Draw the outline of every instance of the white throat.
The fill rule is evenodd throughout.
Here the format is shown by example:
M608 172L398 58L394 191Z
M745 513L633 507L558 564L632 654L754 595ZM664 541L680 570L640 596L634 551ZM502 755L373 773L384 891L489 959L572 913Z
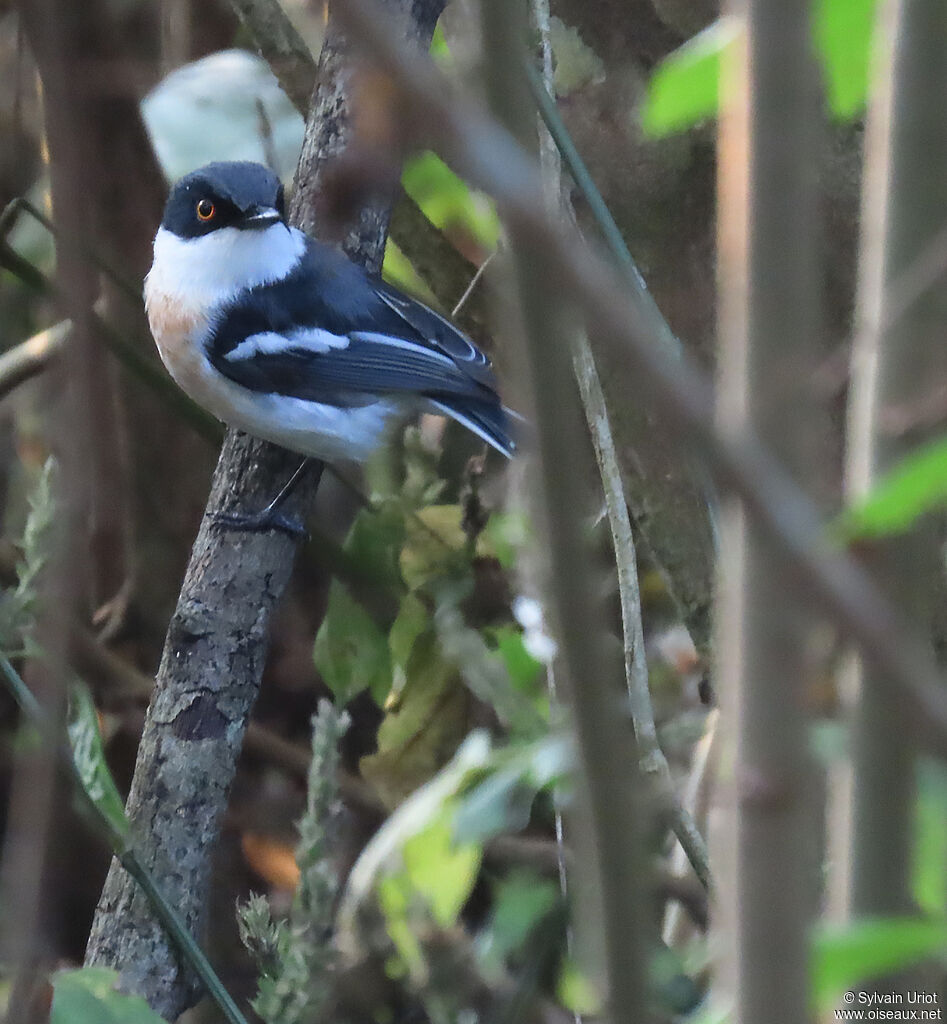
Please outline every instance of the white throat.
M288 274L298 262L307 246L305 234L282 224L275 224L261 230L242 230L228 226L197 238L183 239L161 227L154 240L154 262L146 280L146 293L159 294L188 306L209 310L227 301L244 289L280 280Z

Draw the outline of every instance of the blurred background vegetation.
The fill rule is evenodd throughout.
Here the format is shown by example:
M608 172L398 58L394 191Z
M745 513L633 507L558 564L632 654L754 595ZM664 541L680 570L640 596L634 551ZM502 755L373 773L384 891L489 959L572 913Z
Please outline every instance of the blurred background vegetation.
M947 771L885 705L866 726L846 683L852 665L834 615L798 622L799 595L786 599L793 702L803 719L787 772L798 845L764 867L787 902L805 906L765 1019L753 1012L751 921L733 910L755 899L738 874L768 847L725 853L735 791L768 800L770 777L733 776L734 731L755 706L731 656L747 638L713 621L720 508L710 473L593 330L575 360L590 432L563 471L577 480L587 561L608 654L624 655L630 695L614 698L638 773L641 860L610 881L639 891L643 922L628 922L628 959L643 988L636 1015L614 1001L617 934L607 929L580 764L549 606L550 554L534 496L542 488L529 455L503 466L454 425L427 415L359 475L349 466L325 473L289 586L272 623L265 669L214 856L205 951L247 1020L421 1022L829 1019L843 992L930 992L936 1009L947 992ZM8 1021L149 1023L161 1019L141 1000L117 993L104 967L79 969L111 854L135 846L121 812L162 647L203 511L223 429L177 392L160 367L141 309L141 286L168 182L213 159L264 161L292 184L315 67L302 57L271 71L252 4L219 0L0 0L0 582L0 643L9 691L0 692L0 1003ZM913 144L894 129L945 97L947 22L932 3L821 0L791 5L810 28L812 149L804 154L811 190L813 359L767 367L786 394L803 391L811 417L779 405L757 428L785 459L777 434L814 429L807 471L795 474L828 522L832 547L862 554L938 655L945 646L941 505L947 490L942 361L914 353L915 384L885 398L880 435L898 434L864 487L855 484L853 326L875 323L878 338L922 305L921 350L943 347L941 206L947 147L931 139L928 185L895 157ZM746 170L740 133L718 135L717 113L745 62L744 5L721 12L715 0L534 0L527 49L548 108L538 145L554 217L574 218L594 249L619 265L656 338L728 387L726 291L741 272L718 246L718 169ZM457 321L492 355L508 403L530 410L508 234L491 197L467 185L433 151L412 152L399 175L384 275ZM475 0L451 0L429 50L460 95L482 100L485 54ZM899 224L890 192L868 186L873 160L930 199L901 239L874 238L859 211ZM315 60L328 18L321 4L284 0L280 7ZM875 151L864 145L866 103L882 108L888 88L907 105L875 131L897 141ZM342 159L331 201L357 203L377 180ZM850 824L851 773L880 765L879 789L859 791L877 813ZM919 53L942 78L903 99L897 71ZM81 156L57 165L47 142L68 123ZM871 321L871 260L882 266L889 311ZM207 997L181 1020L241 1019ZM65 286L88 299L81 323L65 319ZM921 548L893 547L893 576L885 576L891 536L921 535ZM708 936L710 875L720 883L715 942ZM59 727L68 718L75 769L68 769ZM78 372L63 353L88 331ZM740 212L720 200L720 238ZM770 918L767 949L782 942L783 921ZM876 849L879 867L858 872L864 850ZM747 5L751 18L779 18L762 3ZM605 442L593 403L607 407Z

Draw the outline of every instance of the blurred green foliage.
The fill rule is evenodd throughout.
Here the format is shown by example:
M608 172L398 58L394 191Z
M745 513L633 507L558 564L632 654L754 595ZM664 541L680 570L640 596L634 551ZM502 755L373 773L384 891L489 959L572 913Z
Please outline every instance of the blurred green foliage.
M935 957L943 960L947 953L947 921L940 917L935 919L907 918L875 919L859 920L841 928L827 928L817 931L813 946L812 981L814 1001L819 1008L827 1010L836 1005L843 994L863 982Z
M84 684L76 681L70 692L68 735L73 758L79 780L89 799L107 823L114 837L127 842L130 837L130 826L125 813L124 802L117 788L107 763L98 721L98 715L90 693Z
M658 137L685 130L706 119L715 116L718 111L722 55L733 47L741 30L739 21L731 17L724 17L715 22L662 61L652 76L642 116L642 125L647 135Z
M144 999L117 991L118 973L112 970L95 967L60 971L52 976L53 998L49 1024L165 1024L164 1020L150 1009Z
M659 137L685 130L717 114L720 98L722 64L728 54L734 54L742 28L740 20L724 16L665 58L652 76L642 115L642 126L647 135ZM816 0L814 7L814 47L821 69L828 108L833 117L844 121L856 117L864 107L868 93L872 43L877 0Z
M882 477L869 494L841 515L833 527L833 535L845 541L871 539L900 534L908 531L921 516L944 506L947 501L947 438L938 438L921 446Z
M404 189L418 204L432 223L452 239L473 241L488 252L495 248L500 234L499 220L492 202L482 193L471 190L436 154L427 151L407 161L401 178Z
M913 877L914 898L923 912L932 916L943 915L947 906L947 872L943 869L947 861L947 765L925 759L918 766L916 817L915 822Z

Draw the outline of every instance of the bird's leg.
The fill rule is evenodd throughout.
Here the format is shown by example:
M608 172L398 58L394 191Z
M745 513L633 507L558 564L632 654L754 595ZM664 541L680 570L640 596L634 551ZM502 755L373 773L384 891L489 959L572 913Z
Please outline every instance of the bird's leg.
M248 532L266 532L272 530L278 530L286 533L295 538L303 538L308 535L301 521L285 515L280 511L282 507L298 485L310 463L310 458L304 458L287 482L270 502L259 513L249 514L214 512L213 517L214 525L222 529L242 530Z

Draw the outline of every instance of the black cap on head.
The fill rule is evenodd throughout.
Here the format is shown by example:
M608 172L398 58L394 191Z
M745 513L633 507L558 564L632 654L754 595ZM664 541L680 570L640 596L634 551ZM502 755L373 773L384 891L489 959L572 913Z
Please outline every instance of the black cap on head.
M277 176L265 166L250 162L214 162L194 171L180 179L173 187L166 204L161 226L179 237L195 238L223 227L233 227L253 229L268 226L274 219L258 216L263 211L277 209L282 217L284 210L283 188Z

